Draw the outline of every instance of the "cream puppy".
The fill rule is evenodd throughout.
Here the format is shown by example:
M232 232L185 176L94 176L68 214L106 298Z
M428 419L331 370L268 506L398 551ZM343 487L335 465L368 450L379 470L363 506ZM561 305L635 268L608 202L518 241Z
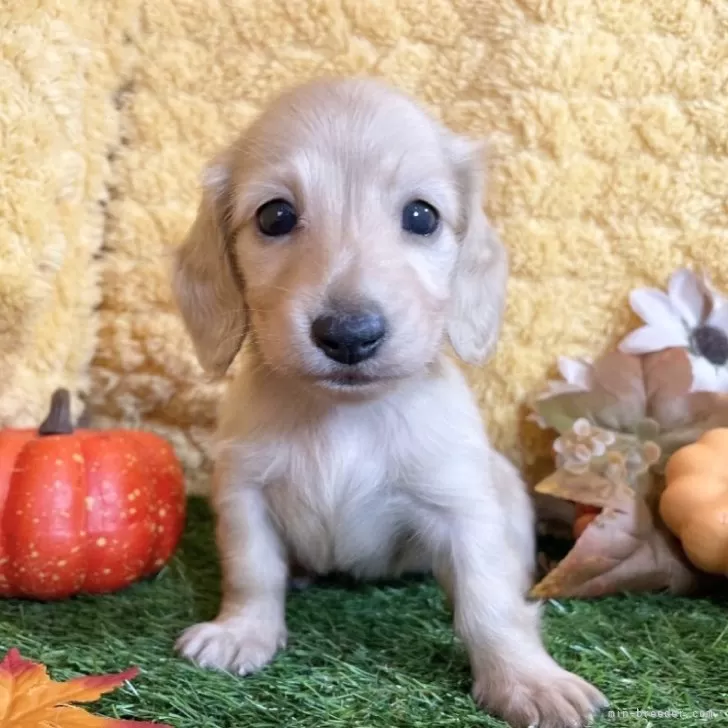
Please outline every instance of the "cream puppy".
M244 362L221 406L212 494L224 580L222 604L216 620L191 627L179 638L178 651L202 666L246 675L263 667L286 642L285 602L291 563L319 574L340 570L368 580L422 570L432 571L453 603L455 629L467 648L472 668L475 701L516 726L581 726L606 701L598 690L562 668L547 654L540 636L538 607L525 600L534 565L534 523L529 497L516 469L489 445L477 406L459 369L443 353L446 338L465 362L483 362L497 341L504 307L508 257L484 216L481 145L451 133L406 96L370 79L316 81L282 95L235 143L207 167L199 215L175 259L174 291L201 363L212 375L224 375L246 338Z

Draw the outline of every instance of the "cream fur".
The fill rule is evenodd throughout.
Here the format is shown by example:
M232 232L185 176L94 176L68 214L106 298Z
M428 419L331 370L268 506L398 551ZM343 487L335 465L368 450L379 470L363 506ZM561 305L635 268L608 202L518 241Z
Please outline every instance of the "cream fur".
M527 492L515 468L489 445L477 405L461 372L443 353L446 331L460 355L479 362L491 351L500 329L507 273L505 253L481 208L482 172L478 146L449 132L404 95L378 83L359 79L315 82L284 94L213 166L198 219L177 257L174 291L201 360L213 374L223 375L245 333L249 338L243 367L235 376L220 410L213 495L224 578L223 600L217 620L190 628L179 640L179 651L202 666L249 674L269 662L286 640L285 595L291 562L319 574L342 570L362 578L388 577L413 570L432 570L453 601L455 627L470 653L476 701L518 726L581 726L605 700L596 689L559 667L546 653L539 635L538 610L525 599L534 563L533 516ZM388 318L388 337L376 356L353 368L367 382L354 384L311 343L310 322L329 306L373 299ZM300 212L300 226L284 239L263 239L256 230L255 211L268 200L286 198ZM402 206L421 197L440 210L442 226L430 239L413 238L400 229Z

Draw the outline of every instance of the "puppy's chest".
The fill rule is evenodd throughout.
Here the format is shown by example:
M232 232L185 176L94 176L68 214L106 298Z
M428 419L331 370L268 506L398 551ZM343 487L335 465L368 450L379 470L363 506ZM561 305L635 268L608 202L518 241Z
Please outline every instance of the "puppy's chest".
M398 486L397 464L382 438L364 427L338 428L332 424L311 431L307 438L275 443L276 465L269 473L264 486L269 509L292 555L301 565L318 573L346 571L369 577L382 576L388 572L403 534L408 507L407 498Z

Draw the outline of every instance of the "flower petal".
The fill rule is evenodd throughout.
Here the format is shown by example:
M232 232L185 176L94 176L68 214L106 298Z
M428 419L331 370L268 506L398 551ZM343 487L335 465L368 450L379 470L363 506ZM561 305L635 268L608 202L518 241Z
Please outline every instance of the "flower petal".
M714 392L719 391L719 369L705 358L692 355L690 357L693 375L693 382L691 391L696 392Z
M673 307L677 310L686 326L693 329L703 320L707 306L705 290L693 272L687 269L679 269L671 277L668 284L668 296Z
M580 437L588 437L591 432L591 425L590 421L586 418L583 417L576 420L573 425L572 429L575 434Z
M590 389L592 385L592 368L591 364L579 359L573 359L562 356L558 358L558 368L561 374L568 384L579 387L584 390Z
M586 474L589 470L589 462L569 461L563 465L563 469L569 473L575 475L582 475Z
M592 443L592 452L593 456L600 457L606 453L607 447L605 443L597 439L593 439L591 445Z
M683 326L679 313L672 304L668 295L657 289L645 288L632 291L630 295L630 304L635 313L647 324L659 328L682 330Z
M592 436L596 441L600 442L606 446L604 447L611 445L615 442L616 438L615 434L609 430L600 429Z
M687 334L684 329L677 330L653 327L648 325L635 330L626 336L619 344L619 350L625 353L637 355L654 352L673 347L687 347L689 342Z

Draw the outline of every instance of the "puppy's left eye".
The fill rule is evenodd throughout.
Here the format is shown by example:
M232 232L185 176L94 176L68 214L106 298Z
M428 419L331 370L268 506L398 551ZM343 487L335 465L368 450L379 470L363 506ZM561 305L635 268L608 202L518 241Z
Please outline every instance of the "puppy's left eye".
M428 236L434 233L438 229L440 219L438 211L430 204L421 200L416 200L405 205L402 214L402 228L406 231L418 236Z

